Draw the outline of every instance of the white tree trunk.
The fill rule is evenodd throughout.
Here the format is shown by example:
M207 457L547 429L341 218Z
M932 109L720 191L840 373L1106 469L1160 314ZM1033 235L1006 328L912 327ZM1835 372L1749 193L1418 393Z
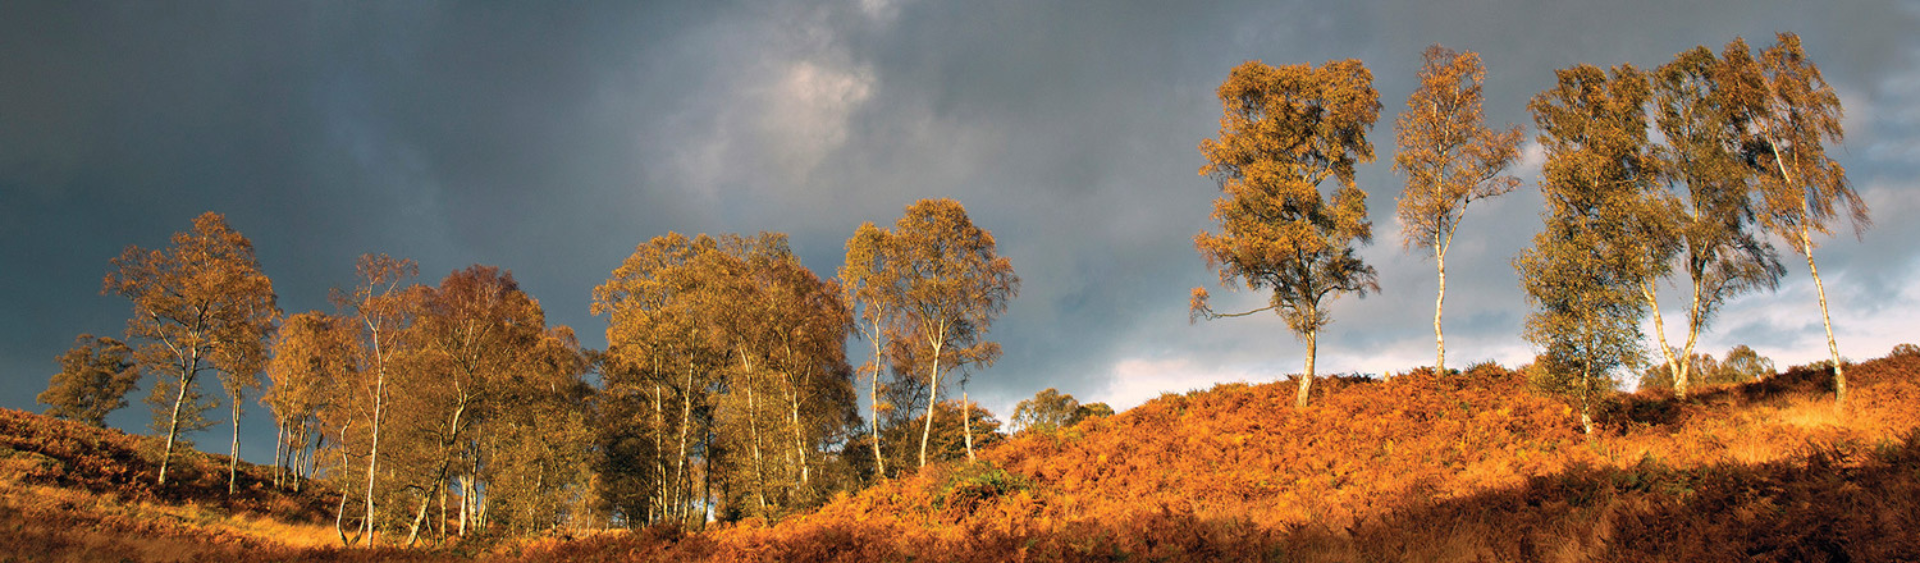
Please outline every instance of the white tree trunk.
M1306 333L1307 352L1306 357L1306 372L1301 379L1298 387L1296 403L1296 407L1303 409L1307 407L1310 394L1310 389L1315 377L1315 367L1317 347L1317 330L1311 330Z
M1437 375L1443 376L1447 374L1444 364L1445 350L1442 326L1442 317L1444 300L1446 289L1446 272L1445 263L1446 245L1442 244L1436 250L1438 289L1436 300L1434 319L1434 328L1436 336L1436 356L1435 371Z
M1677 360L1664 334L1664 321L1657 302L1656 283L1650 280L1642 282L1642 295L1651 308L1656 332L1656 343L1669 367L1669 373L1674 379L1674 389L1677 397L1683 399L1687 397L1689 388L1686 358Z
M928 405L919 454L919 462L921 469L927 465L927 450L932 427L935 416L935 407L937 403L940 356L943 342L935 341L933 348L933 360L931 372ZM938 340L943 341L943 333Z
M966 450L970 463L976 461L973 445L970 422L971 418L971 404L963 385L962 415Z
M1833 331L1826 294L1812 254L1813 249L1808 229L1803 226L1800 234L1802 251L1806 258L1810 273L1815 283L1824 326L1831 356L1835 379L1835 408L1844 408L1847 395L1846 380L1842 363Z

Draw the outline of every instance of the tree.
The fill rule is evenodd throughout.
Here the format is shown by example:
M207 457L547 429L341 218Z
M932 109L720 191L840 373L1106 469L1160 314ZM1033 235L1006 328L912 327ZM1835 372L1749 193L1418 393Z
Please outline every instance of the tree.
M900 285L897 304L901 320L902 343L927 365L928 409L921 436L920 467L927 465L926 451L933 429L942 367L962 373L963 403L968 401L964 389L969 367L988 367L1001 355L998 343L984 339L991 322L1004 312L1009 301L1017 295L1020 281L1007 258L999 255L991 232L974 225L959 202L949 199L920 200L909 206L892 231L894 259L888 266ZM968 458L974 458L971 419L962 419Z
M1083 403L1076 409L1072 423L1076 424L1081 421L1096 418L1102 418L1112 416L1116 413L1110 406L1103 402Z
M205 404L196 400L199 374L212 369L238 375L258 373L256 359L264 356L265 340L279 314L271 282L259 268L250 240L229 228L221 214L208 212L195 219L192 231L174 234L169 248L148 250L132 245L111 262L117 268L103 279L103 294L118 294L134 302L134 314L127 325L127 340L144 343L135 354L136 362L157 376L156 395L149 402L166 406L166 441L157 482L164 486L175 443L182 428L183 413L188 421Z
M403 350L401 336L413 320L419 299L418 292L404 283L419 274L416 262L406 259L397 259L386 255L365 254L356 261L357 284L350 292L334 292L333 299L359 326L362 356L355 371L362 376L353 392L365 394L350 401L359 412L357 417L368 421L368 445L366 459L365 519L363 523L363 535L369 548L376 547L378 522L376 512L375 489L384 416L389 402L388 369Z
M1104 403L1081 403L1071 395L1061 393L1052 387L1038 392L1034 397L1017 403L1011 422L1022 432L1032 432L1049 433L1072 426L1083 420L1113 415L1112 409Z
M1331 61L1316 69L1306 64L1272 67L1253 60L1236 67L1217 92L1223 107L1220 138L1204 140L1199 148L1209 162L1199 172L1214 179L1226 195L1215 200L1212 214L1222 233L1199 232L1195 245L1226 287L1238 280L1250 290L1273 290L1268 306L1239 313L1214 313L1206 289L1195 287L1190 305L1193 317L1215 319L1273 310L1307 346L1306 371L1298 387L1296 406L1305 408L1313 379L1318 332L1332 321L1325 302L1344 293L1378 291L1375 270L1361 261L1355 247L1371 242L1371 225L1366 216L1365 193L1354 184L1355 165L1373 160L1373 146L1364 137L1377 118L1380 107L1370 74L1358 60ZM1319 185L1333 179L1336 185L1332 198L1323 197Z
M857 402L852 389L852 370L845 358L845 345L854 323L840 287L834 281L822 279L801 264L797 256L786 250L756 269L755 283L775 327L781 327L769 340L768 367L772 369L787 398L788 427L799 469L798 484L803 493L812 493L813 453L824 439L858 423L857 411L849 407ZM780 247L785 248L783 234Z
M132 357L132 350L118 339L82 334L76 337L74 346L59 357L60 371L52 376L48 389L36 397L36 402L50 406L45 414L62 419L70 420L105 429L105 418L110 412L128 406L124 396L137 385L140 373Z
M1596 394L1613 388L1612 371L1638 363L1639 324L1646 307L1637 291L1663 261L1658 236L1647 237L1650 200L1658 172L1649 152L1644 108L1650 93L1645 75L1630 65L1617 66L1609 73L1587 64L1556 71L1557 85L1529 101L1546 155L1540 187L1545 203L1544 228L1514 262L1534 311L1527 316L1527 339L1545 348L1539 367L1570 382L1556 386L1571 393L1579 403L1583 427L1591 433L1591 406Z
M1867 206L1851 186L1841 165L1827 155L1826 143L1842 143L1844 136L1842 121L1844 111L1839 98L1804 51L1799 38L1793 33L1780 33L1775 44L1762 52L1760 59L1735 62L1745 77L1735 95L1750 107L1760 107L1748 117L1753 123L1747 145L1754 163L1766 171L1760 184L1763 204L1759 222L1784 239L1805 258L1816 288L1834 370L1836 407L1844 405L1847 393L1844 369L1833 333L1826 295L1813 255L1815 234L1832 234L1833 223L1844 215L1858 236L1871 224Z
M239 461L239 425L247 392L259 389L262 385L261 375L268 360L268 345L276 329L280 312L276 306L265 323L249 323L240 325L228 336L241 345L224 347L215 351L215 362L224 368L215 373L228 399L229 415L232 431L228 464L228 494L234 494L237 484L237 465Z
M1655 148L1662 179L1680 195L1667 206L1681 265L1691 289L1685 343L1677 352L1667 344L1652 277L1644 281L1642 292L1654 313L1656 337L1679 397L1686 398L1692 377L1691 361L1683 362L1678 358L1692 358L1698 337L1724 302L1748 291L1776 288L1783 271L1774 251L1755 228L1754 175L1742 158L1744 131L1749 127L1747 111L1723 84L1739 77L1729 62L1742 60L1748 48L1738 40L1727 46L1724 62L1703 46L1681 53L1657 70L1652 77L1655 122L1666 143Z
M1769 378L1775 374L1775 366L1771 360L1760 355L1747 345L1741 344L1731 349L1720 364L1721 381L1735 383L1755 381Z
M924 452L931 464L946 461L973 460L966 454L965 428L976 427L977 437L974 448L984 448L1000 441L1005 436L998 432L1002 423L990 412L975 404L967 403L963 410L962 401L947 400L935 404L928 413L924 413L890 429L889 443L911 443L911 434L916 427L922 427L930 417L935 419L937 428L932 434L933 438ZM913 449L904 453L910 456L914 454Z
M1050 433L1058 429L1071 425L1080 405L1072 395L1060 393L1055 388L1048 388L1038 392L1034 397L1017 402L1011 422L1022 432Z
M904 292L892 264L896 261L892 234L866 221L846 243L847 251L845 262L838 276L845 295L845 303L857 313L854 325L858 337L872 344L870 360L857 370L868 378L869 386L871 446L876 475L886 476L885 459L881 443L881 418L883 410L891 410L892 405L882 399L880 379L886 371L885 351L888 347L888 339L900 321L897 304Z
M583 379L587 364L571 329L562 325L544 329L535 342L528 342L520 352L523 360L507 384L498 388L494 397L502 407L478 424L487 425L482 468L475 477L484 484L484 496L493 507L480 512L513 532L528 534L571 524L584 525L592 518L583 511L583 500L591 497L589 404L594 391Z
M1504 195L1520 186L1518 178L1501 174L1518 156L1519 126L1497 132L1485 126L1482 111L1484 70L1477 53L1457 52L1435 45L1426 50L1420 77L1421 86L1408 98L1407 109L1396 121L1397 145L1394 168L1408 177L1398 205L1404 247L1428 249L1435 256L1438 280L1434 322L1436 337L1436 371L1444 373L1445 351L1441 320L1446 289L1446 254L1468 206L1475 201Z
M704 235L692 238L670 232L638 246L594 293L593 314L609 316L606 332L609 348L602 361L606 387L600 440L604 445L603 464L619 471L602 473L612 479L608 499L629 521L690 523L695 507L709 505L704 494L695 499L693 474L700 464L711 465L713 451L707 448L713 420L713 395L720 392L718 370L726 361L726 341L716 333L716 315L702 313L726 300L711 293L719 287L705 282L706 263L717 259L717 242Z

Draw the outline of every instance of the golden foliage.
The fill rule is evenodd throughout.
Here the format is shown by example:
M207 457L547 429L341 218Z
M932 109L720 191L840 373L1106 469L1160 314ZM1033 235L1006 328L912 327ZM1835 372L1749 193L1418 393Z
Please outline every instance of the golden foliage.
M1195 246L1226 287L1238 282L1253 291L1272 290L1268 306L1241 313L1215 313L1204 290L1195 289L1189 305L1194 317L1221 318L1274 310L1308 347L1305 383L1313 382L1316 333L1332 321L1325 302L1347 292L1379 291L1374 269L1361 261L1355 249L1372 241L1364 193L1354 182L1355 165L1374 160L1373 147L1366 137L1381 109L1370 72L1356 59L1329 61L1317 69L1305 64L1274 67L1252 60L1234 68L1217 93L1223 107L1219 138L1203 140L1200 150L1209 162L1198 171L1218 182L1223 195L1214 201L1212 219L1219 224L1220 234L1204 231L1195 236ZM1295 403L1304 408L1310 387L1301 386ZM1333 197L1322 196L1321 183L1335 181Z

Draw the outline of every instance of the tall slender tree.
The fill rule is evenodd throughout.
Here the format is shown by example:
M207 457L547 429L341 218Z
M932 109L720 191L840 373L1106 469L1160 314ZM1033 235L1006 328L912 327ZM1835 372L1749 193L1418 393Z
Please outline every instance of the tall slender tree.
M1498 132L1485 126L1482 110L1485 71L1476 52L1455 52L1435 44L1425 51L1423 67L1419 73L1420 86L1409 98L1406 109L1396 121L1397 145L1394 168L1407 176L1407 185L1399 200L1398 211L1405 247L1427 249L1435 256L1438 281L1434 320L1436 339L1436 371L1444 373L1445 348L1442 317L1446 288L1446 256L1467 207L1473 202L1509 193L1520 185L1518 178L1502 174L1517 157L1521 132L1517 125Z
M547 325L539 303L520 289L511 272L495 267L476 265L449 274L437 287L423 288L416 321L411 324L408 338L414 350L404 397L396 397L396 405L416 418L416 447L426 458L418 487L422 491L409 530L408 545L417 541L435 492L444 490L474 424L488 416L501 387L511 385L512 377L528 371Z
M353 402L360 411L359 418L367 421L369 439L366 458L365 516L362 535L370 548L377 547L376 487L384 418L390 398L389 371L403 350L402 337L415 315L419 292L408 282L418 274L417 264L409 259L398 259L382 254L366 254L356 261L357 283L350 292L336 292L333 299L359 325L362 356L356 371L361 375L357 391L365 394Z
M262 387L261 376L268 360L268 346L277 327L280 310L272 306L263 323L246 323L233 327L226 336L239 345L225 346L215 351L215 362L222 368L216 373L228 400L230 426L232 430L228 463L228 494L234 494L237 486L237 465L239 461L240 425L246 395Z
M1202 231L1194 239L1197 248L1227 287L1238 281L1252 291L1273 290L1267 306L1239 313L1215 313L1205 288L1194 288L1190 307L1193 318L1216 319L1273 310L1307 346L1306 371L1298 386L1296 407L1305 408L1314 377L1318 332L1332 321L1326 301L1344 293L1378 291L1375 269L1361 262L1355 249L1371 242L1371 224L1366 215L1365 194L1354 183L1355 165L1374 160L1373 146L1366 138L1381 109L1369 72L1358 60L1331 61L1316 69L1306 64L1272 67L1253 60L1236 67L1217 92L1223 107L1219 139L1206 139L1199 147L1209 162L1199 172L1216 180L1224 195L1214 201L1212 218L1220 224L1221 234ZM1331 198L1322 195L1321 184L1331 180L1336 184Z
M975 226L960 203L950 199L932 199L911 203L892 231L895 261L889 265L900 283L899 312L903 316L902 341L918 357L927 359L928 408L922 431L919 460L921 468L927 464L927 446L933 430L942 369L959 372L965 376L969 368L989 366L1001 355L1000 344L985 339L988 328L1017 294L1020 282L1008 258L998 254L996 242L990 232ZM963 418L963 430L969 461L974 458L971 418ZM969 401L963 391L962 403Z
M1646 210L1656 186L1658 169L1649 152L1645 111L1650 89L1644 73L1627 64L1607 71L1586 64L1556 72L1558 84L1529 102L1546 156L1540 188L1545 202L1544 228L1515 261L1529 302L1536 308L1527 318L1527 338L1545 349L1544 366L1579 403L1583 428L1592 432L1592 407L1599 393L1613 389L1613 372L1638 362L1639 323L1647 305L1637 293L1661 259L1646 237Z
M1753 113L1749 147L1755 163L1767 172L1760 183L1763 205L1760 221L1804 257L1815 284L1834 371L1836 407L1845 405L1847 390L1845 374L1833 332L1826 293L1813 255L1816 234L1829 235L1837 219L1846 218L1858 237L1871 223L1867 206L1850 185L1843 166L1827 155L1827 143L1841 143L1844 138L1842 101L1832 88L1825 82L1818 67L1807 56L1798 36L1782 32L1771 46L1743 70L1748 78L1741 83L1751 86L1737 93L1744 100L1764 108Z
M593 314L608 316L606 359L607 415L617 422L602 424L607 464L620 470L611 473L617 485L641 489L623 495L619 486L608 490L616 496L610 500L631 519L688 523L695 505L692 474L699 464L713 459L700 440L711 429L713 396L718 390L717 367L725 362L723 340L714 336L714 315L702 314L708 304L719 304L723 300L705 297L711 286L701 281L701 261L710 260L717 243L705 235L693 238L671 232L640 245L594 293ZM633 468L652 465L652 472L633 472ZM631 424L633 419L650 420L651 424Z
M198 405L189 405L202 373L211 370L257 373L257 364L245 363L243 359L264 357L265 340L279 314L271 282L260 269L250 240L228 226L223 216L209 212L194 219L192 231L173 234L170 248L149 250L131 245L112 262L116 269L104 278L102 294L118 294L132 301L135 311L127 326L127 340L144 343L135 354L137 363L160 379L154 390L161 392L149 401L163 406L166 438L157 482L164 486L184 415L193 413Z
M1665 142L1655 147L1663 179L1678 195L1670 207L1681 267L1690 291L1685 340L1678 353L1667 343L1652 277L1643 281L1643 294L1653 309L1657 343L1674 377L1673 386L1678 397L1687 397L1694 373L1689 362L1699 336L1722 304L1733 297L1751 291L1775 288L1784 271L1771 245L1764 239L1755 222L1755 175L1742 158L1744 138L1752 111L1742 107L1726 83L1740 79L1732 63L1745 57L1749 48L1740 39L1727 46L1724 60L1703 46L1680 53L1652 75L1654 120Z
M876 476L886 476L885 456L882 451L881 437L882 411L892 408L882 397L880 380L887 371L885 355L889 337L895 330L899 317L897 304L903 293L897 273L889 266L895 261L892 234L868 222L861 225L847 243L846 261L839 273L839 280L845 294L845 302L856 311L855 327L857 336L871 344L870 359L858 369L869 382L869 423Z

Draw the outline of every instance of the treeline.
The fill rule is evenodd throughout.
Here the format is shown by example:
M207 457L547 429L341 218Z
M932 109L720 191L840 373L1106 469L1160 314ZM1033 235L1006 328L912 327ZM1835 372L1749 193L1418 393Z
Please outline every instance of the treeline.
M1541 387L1573 398L1589 431L1595 395L1617 389L1619 374L1647 364L1642 320L1654 313L1654 355L1665 365L1647 381L1671 386L1682 399L1696 379L1719 380L1730 374L1696 359L1695 344L1721 307L1737 295L1776 288L1785 273L1775 241L1804 257L1818 293L1835 375L1836 404L1845 403L1846 382L1812 249L1844 218L1859 232L1869 224L1867 209L1826 147L1843 139L1841 102L1792 33L1781 33L1775 44L1757 51L1738 38L1719 52L1700 46L1649 72L1624 64L1606 70L1587 64L1556 71L1557 84L1528 102L1545 156L1541 182L1544 228L1514 261L1532 311L1524 335L1544 350L1536 360ZM1272 292L1268 305L1245 312L1217 313L1205 288L1193 289L1192 316L1211 319L1274 311L1306 345L1306 371L1297 388L1296 405L1306 407L1314 374L1317 335L1332 319L1327 304L1343 294L1380 291L1375 271L1355 251L1373 240L1365 194L1354 182L1355 167L1375 159L1367 134L1381 110L1370 72L1357 60L1338 60L1315 68L1307 64L1273 67L1254 60L1235 68L1217 92L1223 107L1220 136L1199 145L1208 162L1199 172L1214 179L1224 193L1213 205L1220 232L1200 232L1195 245L1224 285ZM1484 68L1476 54L1433 47L1426 52L1418 86L1398 120L1395 170L1407 178L1398 209L1405 247L1433 253L1439 285L1434 316L1437 370L1446 371L1442 314L1446 288L1446 254L1469 203L1511 192L1521 181L1503 172L1519 157L1520 128L1490 129L1482 118ZM1688 293L1683 345L1669 345L1657 295L1663 281L1678 282ZM1327 181L1335 185L1329 198L1320 189Z
M833 494L938 461L972 457L975 449L998 439L999 420L967 399L966 382L1001 355L986 330L1017 292L1019 281L989 232L973 225L960 203L945 199L915 202L891 229L862 224L851 240L839 279L823 279L800 263L783 234L660 236L640 245L593 294L592 312L606 319L607 350L583 349L569 327L548 325L542 306L504 269L477 265L454 271L433 285L420 282L415 262L378 254L359 258L354 287L332 291L333 310L284 315L248 240L210 212L160 250L131 247L116 261L104 289L133 301L128 341L82 335L41 399L55 415L100 426L144 374L152 375L153 428L161 440L157 484L163 486L182 435L210 427L209 413L223 403L202 391L208 374L220 381L233 430L229 483L234 482L241 410L254 395L277 423L276 484L294 491L318 486L339 493L334 523L343 545L416 544L494 528L517 534L562 527L673 524L684 528L751 517L773 519L818 505ZM846 357L850 336L870 341L872 355L857 367ZM872 418L860 416L861 386ZM959 400L941 394L956 386Z

